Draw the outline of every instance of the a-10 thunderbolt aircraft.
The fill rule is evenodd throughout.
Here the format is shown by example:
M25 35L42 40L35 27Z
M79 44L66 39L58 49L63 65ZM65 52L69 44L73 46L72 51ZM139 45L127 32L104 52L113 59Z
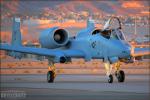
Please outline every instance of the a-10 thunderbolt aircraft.
M96 28L93 20L89 19L88 21L87 19L87 27L84 29L78 32L76 36L72 37L69 37L69 32L65 29L58 27L54 27L46 29L42 31L39 37L39 41L41 46L41 48L30 47L26 47L22 45L21 35L20 28L20 18L13 18L12 35L12 40L11 45L2 43L0 47L1 50L5 50L8 51L9 55L14 57L17 58L21 58L23 53L24 55L25 53L32 54L43 56L48 59L49 65L47 76L47 81L50 83L54 82L55 76L56 76L55 72L55 68L54 64L57 63L62 63L71 62L72 57L73 58L82 58L86 61L90 61L92 59L101 59L103 60L106 72L106 76L108 77L108 82L111 83L113 82L112 68L116 69L115 70L115 75L118 80L118 82L124 82L125 80L125 75L124 71L120 69L120 65L119 62L128 62L128 63L132 62L134 57L137 56L150 55L149 48L135 48L129 45L129 43L127 42L122 30L121 22L120 22L119 18L115 17L111 17L106 23L102 29ZM113 20L117 20L119 26L115 28L111 28L110 26Z

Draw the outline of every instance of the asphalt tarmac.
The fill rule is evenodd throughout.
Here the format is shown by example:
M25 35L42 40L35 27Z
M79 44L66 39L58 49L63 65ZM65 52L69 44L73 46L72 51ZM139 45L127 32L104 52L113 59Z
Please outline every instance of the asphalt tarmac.
M116 78L114 76L114 81L112 84L108 83L107 84L107 80L106 76L102 75L57 75L57 76L54 83L47 83L46 79L46 75L1 75L1 100L52 100L150 100L150 84L149 75L126 75L126 79L124 83L118 83Z

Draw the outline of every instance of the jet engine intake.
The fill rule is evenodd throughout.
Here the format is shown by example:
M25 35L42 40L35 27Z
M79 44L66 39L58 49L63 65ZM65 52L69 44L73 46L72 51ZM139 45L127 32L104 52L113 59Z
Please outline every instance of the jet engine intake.
M45 48L53 49L56 48L63 46L64 46L68 43L69 37L69 36L68 32L64 29L56 27L52 27L54 28L47 29L43 31L40 35L40 36L39 40L42 47Z

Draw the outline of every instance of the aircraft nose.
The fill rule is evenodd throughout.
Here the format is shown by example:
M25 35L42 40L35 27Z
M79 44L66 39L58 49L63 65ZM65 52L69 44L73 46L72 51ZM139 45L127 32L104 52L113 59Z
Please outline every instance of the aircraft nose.
M127 47L126 50L127 54L130 55L131 53L131 47Z
M131 47L129 46L125 46L123 52L122 50L122 54L126 57L130 56L131 54Z

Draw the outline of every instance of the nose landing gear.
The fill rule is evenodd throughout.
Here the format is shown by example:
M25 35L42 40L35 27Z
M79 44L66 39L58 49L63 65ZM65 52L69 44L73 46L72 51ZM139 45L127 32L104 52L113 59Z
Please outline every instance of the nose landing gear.
M106 72L106 76L108 77L108 83L113 83L113 75L111 74L112 70L112 64L111 66L109 62L107 62L105 63L104 64Z
M108 83L113 83L113 76L110 74L109 76Z

